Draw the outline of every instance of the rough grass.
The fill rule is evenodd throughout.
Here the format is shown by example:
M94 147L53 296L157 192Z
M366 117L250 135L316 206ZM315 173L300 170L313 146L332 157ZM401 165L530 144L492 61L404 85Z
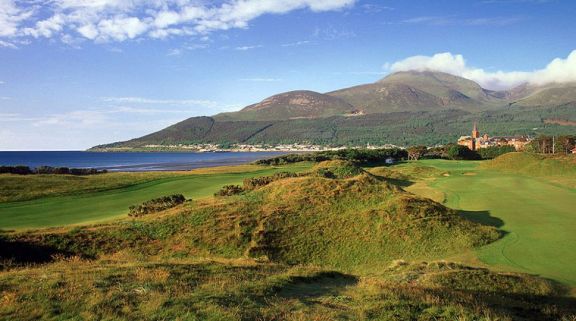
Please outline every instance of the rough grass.
M436 263L411 263L407 266L418 266L417 272L412 268L392 269L384 267L387 277L362 277L306 266L292 266L244 261L185 260L166 262L127 262L114 260L91 262L76 260L60 260L47 266L8 271L0 274L0 320L253 320L464 320L568 320L576 314L574 300L556 296L555 289L545 281L522 275L507 275L455 265L448 270L434 267ZM487 291L474 283L453 287L454 280L468 280L471 274L493 285L495 290Z
M0 239L0 320L483 320L573 320L576 316L576 300L565 296L567 290L556 283L526 274L501 273L438 260L492 242L500 236L496 228L466 220L458 213L438 203L408 193L385 179L364 172L348 178L322 178L312 171L309 175L285 178L236 196L199 199L151 216L99 225L4 234ZM452 178L459 170L449 170ZM332 171L341 171L334 165Z
M569 175L576 178L576 157L572 155L562 156L551 156L517 152L505 154L482 164L481 168L498 170L511 173L522 174L533 176L562 176Z
M396 259L436 259L494 241L500 236L495 228L474 223L461 218L456 212L430 200L417 197L371 175L365 173L348 179L331 179L312 175L278 180L258 189L236 196L188 203L155 219L150 218L115 223L90 229L75 229L65 232L35 232L18 234L19 241L40 246L50 246L57 252L94 257L136 247L142 254L167 258L194 255L232 257L246 256L290 264L316 264L346 271L375 271L381 265Z

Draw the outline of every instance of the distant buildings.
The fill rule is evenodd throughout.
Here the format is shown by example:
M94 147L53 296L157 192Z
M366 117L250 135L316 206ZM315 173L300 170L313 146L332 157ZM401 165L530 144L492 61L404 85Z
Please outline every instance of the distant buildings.
M513 146L517 150L522 150L526 144L527 144L532 140L527 137L523 136L499 136L491 137L486 133L481 136L476 123L475 122L472 132L472 136L461 136L458 140L458 145L467 146L471 150L475 151L479 149L484 148L496 146Z

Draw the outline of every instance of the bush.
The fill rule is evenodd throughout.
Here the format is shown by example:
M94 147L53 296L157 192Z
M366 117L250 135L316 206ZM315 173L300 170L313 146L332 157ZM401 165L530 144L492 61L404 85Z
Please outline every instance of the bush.
M241 186L237 185L224 185L219 191L214 194L216 196L230 196L237 195L243 192L244 192L244 190Z
M107 170L99 170L91 168L73 168L61 167L39 166L33 170L27 166L0 166L0 175L5 173L21 175L40 174L78 175L93 175L98 174L107 173Z
M485 148L481 148L478 152L482 159L492 159L504 154L512 152L515 152L516 150L514 146L504 145L506 146L493 146Z
M407 151L399 148L394 148L390 149L377 149L373 150L365 149L346 149L334 151L326 151L304 154L292 154L280 156L273 158L256 161L255 163L259 165L279 165L306 161L317 162L332 160L346 160L354 162L358 164L381 163L385 161L388 158L392 158L396 160L406 159L408 155Z
M33 171L27 166L0 166L0 174L11 174L24 175L33 174Z
M480 159L480 155L476 152L469 149L468 147L460 145L449 145L446 150L447 152L447 156L449 159L456 160L476 160Z
M251 178L244 179L243 184L243 190L253 190L261 186L265 186L275 181L286 178L293 177L297 177L301 175L295 173L289 172L280 172L271 176L267 176Z
M182 204L186 201L185 197L181 194L175 194L173 195L165 196L147 201L139 205L130 206L128 215L132 217L137 217L145 215L162 211L176 206Z

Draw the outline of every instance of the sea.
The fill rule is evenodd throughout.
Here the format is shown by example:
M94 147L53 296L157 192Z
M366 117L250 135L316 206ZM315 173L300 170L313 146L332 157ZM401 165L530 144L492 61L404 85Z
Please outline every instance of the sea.
M97 152L75 151L0 151L0 166L11 166L22 165L34 168L41 166L78 168L93 168L101 170L134 172L143 171L176 171L189 170L197 168L242 164L286 154L286 152L208 152L204 153L182 152Z

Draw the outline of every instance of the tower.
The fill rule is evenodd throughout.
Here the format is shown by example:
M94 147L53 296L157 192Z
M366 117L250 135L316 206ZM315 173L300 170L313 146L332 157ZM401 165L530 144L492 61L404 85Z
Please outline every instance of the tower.
M472 138L474 139L478 139L480 136L480 134L477 127L477 123L475 121L472 133Z
M474 151L477 150L479 142L480 134L477 127L477 123L475 121L474 126L472 132L472 136L470 149Z

